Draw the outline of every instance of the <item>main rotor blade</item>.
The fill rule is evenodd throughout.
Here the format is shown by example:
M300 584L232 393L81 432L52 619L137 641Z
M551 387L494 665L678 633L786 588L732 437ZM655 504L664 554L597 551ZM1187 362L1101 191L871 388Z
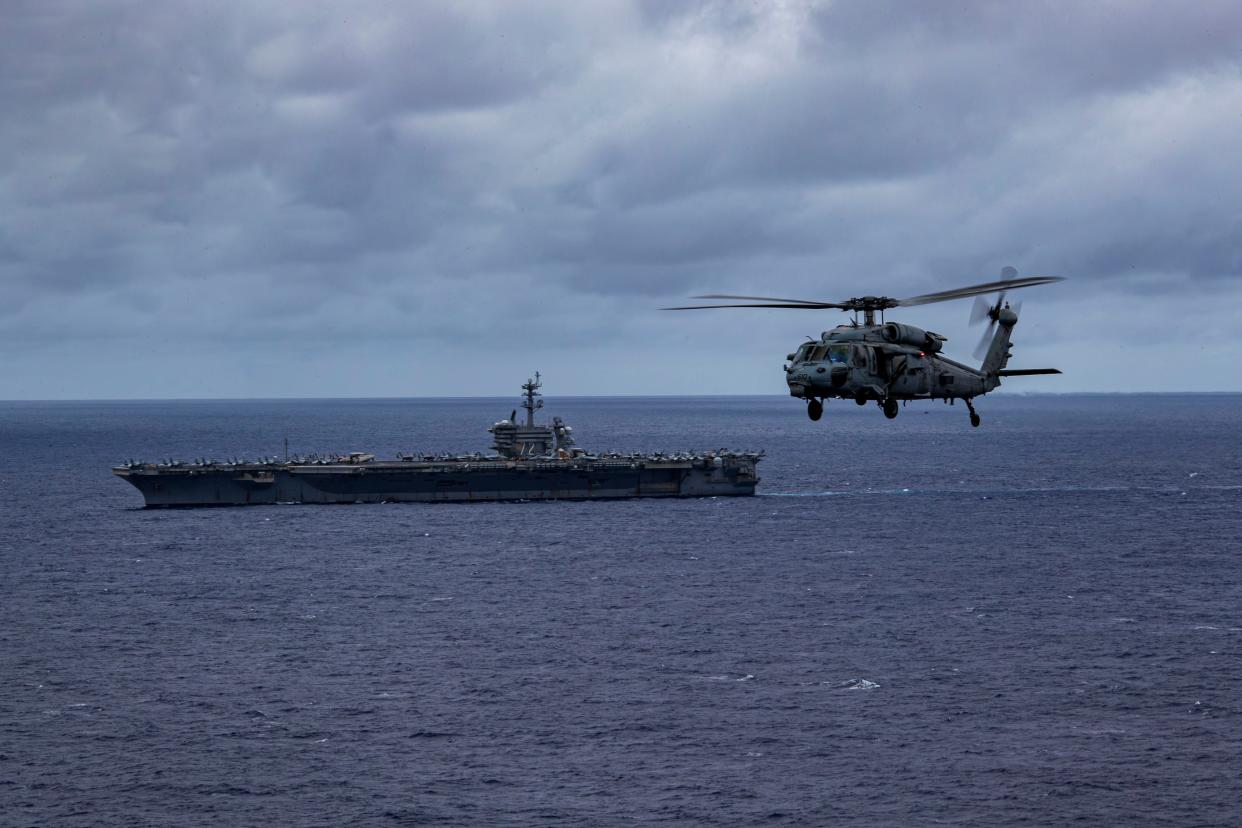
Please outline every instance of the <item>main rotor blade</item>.
M716 309L721 308L776 308L799 309L843 309L840 305L829 303L786 303L758 303L703 305L699 306L684 306L661 308L663 310Z
M817 300L806 300L771 297L718 294L717 294L709 294L705 295L697 295L689 298L702 299L711 299L715 300L720 299L786 303L820 305L833 304Z
M1002 280L950 290L933 293L897 300L898 306L912 306L952 300L982 294L1064 281L1063 277L1036 276Z

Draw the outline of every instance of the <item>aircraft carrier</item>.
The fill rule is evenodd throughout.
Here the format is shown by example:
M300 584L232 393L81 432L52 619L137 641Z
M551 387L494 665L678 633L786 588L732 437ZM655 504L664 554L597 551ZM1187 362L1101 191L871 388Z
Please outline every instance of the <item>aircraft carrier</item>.
M137 487L148 508L303 503L454 502L568 499L583 500L649 497L704 497L753 495L759 479L755 470L762 452L724 450L667 454L591 453L575 445L571 428L556 416L550 424L536 424L535 412L543 406L539 374L523 385L524 423L517 423L517 411L491 426L494 454L404 455L386 461L359 451L330 457L293 457L223 462L207 459L153 463L131 461L112 469L113 473Z

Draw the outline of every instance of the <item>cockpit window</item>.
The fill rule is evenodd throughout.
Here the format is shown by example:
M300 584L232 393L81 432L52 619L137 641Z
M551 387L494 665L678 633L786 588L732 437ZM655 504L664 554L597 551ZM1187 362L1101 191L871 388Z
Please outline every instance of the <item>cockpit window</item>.
M807 360L813 347L813 345L809 343L801 345L794 357L793 362L795 363L799 363Z
M828 361L831 363L844 364L848 364L850 360L850 345L839 344L831 346L828 351Z

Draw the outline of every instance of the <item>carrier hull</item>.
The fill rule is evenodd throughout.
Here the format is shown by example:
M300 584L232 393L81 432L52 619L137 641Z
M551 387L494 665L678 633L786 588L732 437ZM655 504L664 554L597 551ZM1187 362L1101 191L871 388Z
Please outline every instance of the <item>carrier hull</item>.
M139 489L148 508L293 503L465 502L539 500L583 500L652 497L704 497L753 495L758 481L755 455L697 457L689 460L555 461L412 462L388 461L351 464L299 464L293 463L186 466L137 465L113 468L113 472Z

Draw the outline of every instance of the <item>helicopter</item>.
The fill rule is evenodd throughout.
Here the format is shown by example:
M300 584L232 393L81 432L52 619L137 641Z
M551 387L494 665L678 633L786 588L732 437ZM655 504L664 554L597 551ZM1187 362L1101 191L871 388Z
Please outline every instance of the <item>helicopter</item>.
M786 381L792 397L806 399L808 418L817 422L823 415L825 399L852 399L861 407L874 400L889 420L898 417L901 401L939 399L951 404L962 398L968 410L971 426L978 427L982 421L972 400L999 387L1002 378L1062 373L1056 368L1007 369L1011 353L1011 333L1018 320L1019 307L1011 307L1005 298L1009 290L1063 281L1062 277L1040 276L1019 278L1015 268L1005 267L1001 280L901 299L882 296L863 296L835 302L717 294L700 295L692 299L745 300L743 304L720 304L671 307L663 310L694 310L728 308L837 309L854 313L851 322L822 333L819 340L810 339L786 357ZM974 354L983 361L978 369L953 360L941 353L947 337L907 324L884 320L886 310L965 298L976 296L971 323L991 320ZM984 298L985 294L998 294L993 303Z

